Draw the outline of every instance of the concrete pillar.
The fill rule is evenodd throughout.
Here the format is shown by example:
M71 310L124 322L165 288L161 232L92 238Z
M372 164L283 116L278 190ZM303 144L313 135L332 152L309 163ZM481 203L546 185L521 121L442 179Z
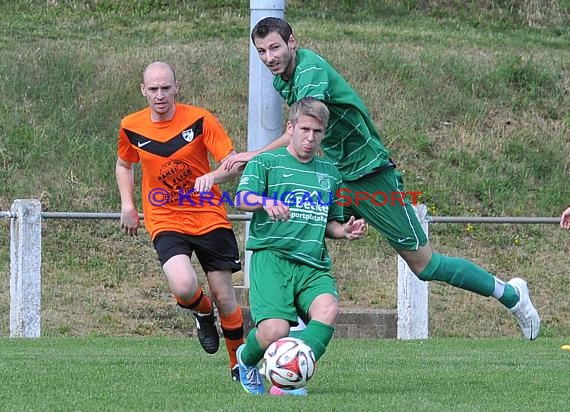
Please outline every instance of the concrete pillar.
M10 269L11 273L10 284L10 337L16 337L35 338L40 336L41 273L41 203L35 199L30 200L15 200L11 210L12 216L10 224Z
M283 131L282 118L282 99L272 86L274 76L270 72L260 60L256 49L248 36L249 48L249 92L247 150L250 151L259 149L267 145L281 135ZM250 0L250 33L254 26L262 19L266 17L277 17L284 18L285 0ZM244 286L249 289L249 268L251 253L246 250L244 264ZM246 222L245 238L246 242L249 234L250 220Z
M424 282L418 279L402 258L398 255L398 289L397 312L398 316L397 327L397 338L402 340L421 339L428 339L428 282ZM427 236L428 233L427 206L420 204L414 207L419 220Z

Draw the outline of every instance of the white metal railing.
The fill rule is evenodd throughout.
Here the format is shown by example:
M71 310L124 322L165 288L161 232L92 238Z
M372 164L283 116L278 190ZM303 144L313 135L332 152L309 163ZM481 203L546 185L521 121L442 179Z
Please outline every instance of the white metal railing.
M19 199L14 201L10 211L0 211L0 218L10 218L10 337L21 337L34 338L40 336L41 268L41 255L42 247L41 224L42 218L51 219L120 219L120 213L62 212L42 212L40 200L33 199ZM409 268L404 260L398 256L398 264L397 335L398 339L424 339L428 337L428 282L421 281ZM428 223L483 223L506 224L554 224L559 222L559 218L541 217L434 217L428 216L426 206L421 204L414 207L424 230L428 235ZM229 220L249 222L251 218L251 214L228 214ZM244 266L244 275L248 272Z

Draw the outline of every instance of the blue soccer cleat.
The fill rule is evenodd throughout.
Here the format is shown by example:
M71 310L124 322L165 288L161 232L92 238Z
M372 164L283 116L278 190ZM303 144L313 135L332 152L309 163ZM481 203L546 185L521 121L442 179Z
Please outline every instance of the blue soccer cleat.
M244 348L245 348L245 344L241 344L238 348L236 352L239 368L239 376L241 385L244 389L247 392L254 395L260 395L265 393L265 388L257 366L258 365L248 366L243 363L241 359L241 354Z

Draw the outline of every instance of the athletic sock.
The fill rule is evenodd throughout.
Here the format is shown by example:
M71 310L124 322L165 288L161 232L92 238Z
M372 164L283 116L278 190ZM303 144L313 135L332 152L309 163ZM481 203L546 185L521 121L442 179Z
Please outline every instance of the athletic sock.
M507 283L495 278L495 289L492 295L500 301L503 305L510 309L514 307L519 301L519 297L514 287Z
M492 296L496 298L505 306L510 309L518 303L519 297L515 290L511 285L500 280L482 268L469 261L461 258L444 256L434 252L430 261L426 267L418 276L422 280L436 280L445 282L453 286L476 293L483 296Z
M420 280L429 281L435 280L444 282L456 287L476 293L483 296L489 297L493 293L495 286L495 277L487 271L471 262L461 258L442 255L434 252L430 261L424 270L418 276Z
M208 296L204 294L202 289L199 285L198 288L194 295L188 300L186 300L177 295L174 295L178 305L183 308L191 310L197 312L201 314L208 314L212 312L213 307L212 300Z
M241 360L245 365L250 366L257 365L263 358L265 350L261 348L257 340L256 335L257 328L250 329L250 331L246 339L246 345L241 353Z
M240 345L244 343L243 320L243 315L240 306L237 306L236 310L232 313L224 316L219 314L221 329L225 340L226 346L229 356L230 364L230 368L237 364L236 350Z
M288 336L300 339L302 334L304 331L305 330L295 329L290 329L289 334Z
M317 361L323 356L330 341L334 333L334 328L331 326L315 320L310 320L306 327L298 337L311 347Z
M297 326L290 327L289 335L288 336L296 338L300 338L300 336L303 332L306 327L306 325L300 317L298 317L298 322L299 322Z

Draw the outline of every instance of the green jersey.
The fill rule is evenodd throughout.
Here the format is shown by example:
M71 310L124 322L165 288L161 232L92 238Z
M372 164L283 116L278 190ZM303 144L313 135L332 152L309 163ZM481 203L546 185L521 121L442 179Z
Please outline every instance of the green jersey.
M337 167L345 181L352 181L385 167L389 164L389 152L383 145L370 115L361 98L335 69L319 55L308 49L299 49L296 53L296 65L295 70L290 80L286 81L280 76L276 76L273 83L274 87L285 100L289 106L300 99L309 96L319 99L326 104L330 112L330 118L324 139L321 144L324 156Z
M300 162L289 153L285 147L260 154L249 161L242 175L237 192L249 192L266 197L268 202L278 199L290 208L290 218L286 221L272 221L264 209L258 209L253 213L246 250L270 250L284 258L321 269L330 269L331 261L325 243L325 231L327 223L333 220L343 222L343 208L337 204L336 196L341 183L340 173L330 162L317 156L307 163ZM242 200L244 204L248 204L247 193L243 193Z

